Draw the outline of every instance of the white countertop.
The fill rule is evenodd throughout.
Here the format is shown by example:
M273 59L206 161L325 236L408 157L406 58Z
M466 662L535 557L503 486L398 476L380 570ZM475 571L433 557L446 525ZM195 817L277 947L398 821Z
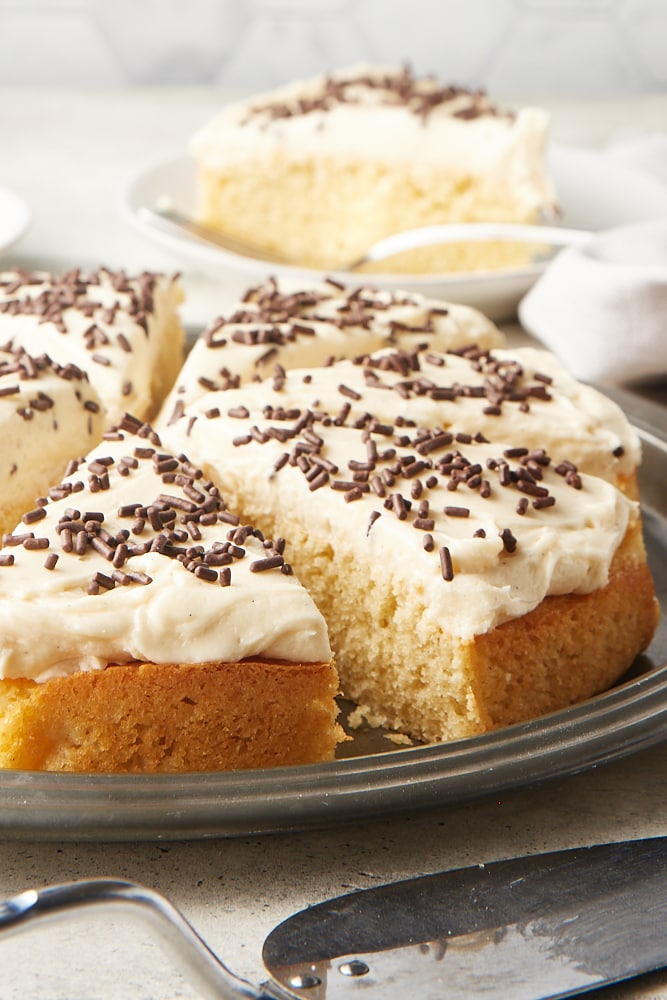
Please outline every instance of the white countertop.
M86 877L109 876L134 880L164 893L235 972L255 982L262 980L261 945L270 928L300 908L347 891L419 874L521 854L615 840L667 834L667 742L633 756L571 777L476 802L307 832L182 842L100 844L16 841L0 842L0 897L31 886ZM33 212L32 226L3 263L60 268L102 264L133 269L179 269L173 257L130 230L117 213L116 198L127 176L147 160L180 147L192 130L229 95L201 88L94 91L13 90L0 91L0 181L24 197ZM148 933L120 919L102 919L93 914L0 942L3 998L47 997L51 1000L196 997ZM554 138L565 143L600 146L623 127L663 129L667 118L667 96L544 102L552 112ZM222 275L219 284L185 273L190 301L185 319L197 322L216 300L235 291ZM604 997L667 997L667 971L628 986L607 989Z

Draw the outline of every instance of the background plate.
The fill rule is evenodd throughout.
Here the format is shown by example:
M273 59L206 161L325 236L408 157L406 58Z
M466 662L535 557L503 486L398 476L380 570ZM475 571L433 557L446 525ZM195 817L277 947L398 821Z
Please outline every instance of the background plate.
M30 212L24 201L16 194L8 188L0 186L0 254L11 246L25 233L30 221Z
M663 740L667 731L667 494L667 434L656 426L657 407L614 392L641 434L644 450L641 484L649 558L664 616L650 650L638 659L625 681L609 692L564 711L478 737L442 744L397 749L379 732L357 736L352 752L360 755L325 764L265 770L179 775L90 775L0 771L0 837L87 841L177 839L243 835L327 825L344 820L458 802L568 774L624 756Z
M615 161L611 156L583 149L554 145L549 152L549 164L563 213L560 223L570 227L597 230L667 215L667 188L650 174ZM190 157L179 152L143 167L131 177L120 195L120 210L128 222L158 244L174 253L181 265L220 278L221 267L238 279L239 291L271 274L289 276L303 282L313 281L322 277L322 272L262 262L209 246L187 237L168 233L139 217L140 208L154 208L158 199L167 198L180 210L192 214L194 202L194 164ZM515 313L518 302L544 269L545 263L519 269L425 276L374 274L353 275L333 272L332 276L344 282L359 284L360 280L376 287L396 287L475 306L495 320L508 318Z

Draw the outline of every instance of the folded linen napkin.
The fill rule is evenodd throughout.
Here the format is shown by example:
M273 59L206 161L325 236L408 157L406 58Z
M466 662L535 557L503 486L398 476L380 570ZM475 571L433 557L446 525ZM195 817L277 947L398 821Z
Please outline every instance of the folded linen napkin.
M558 355L577 377L586 381L617 383L667 376L667 217L606 230L595 235L585 244L564 249L553 260L519 304L519 318L524 328ZM651 134L642 136L620 137L609 144L608 155L644 168L655 177L667 180L667 135Z
M603 231L583 245L562 250L552 261L519 304L519 318L524 328L548 347L582 380L614 383L634 381L667 374L667 219Z

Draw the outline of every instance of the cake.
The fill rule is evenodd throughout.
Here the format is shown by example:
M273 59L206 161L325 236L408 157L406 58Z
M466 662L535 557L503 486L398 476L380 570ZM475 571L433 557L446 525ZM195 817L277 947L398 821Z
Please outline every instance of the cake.
M360 257L373 242L409 228L440 223L494 221L533 223L553 214L556 197L545 160L548 119L544 109L524 107L516 112L497 107L485 93L439 83L431 77L417 78L407 69L358 66L286 85L273 91L225 106L192 136L189 147L195 166L197 220L297 265L328 270L342 269ZM508 266L527 262L531 249L516 243L470 243L417 249L369 266L372 271L389 270L398 273L423 273Z
M363 720L408 739L439 741L469 737L566 707L610 687L650 643L659 613L643 543L637 481L640 441L615 402L578 381L546 350L508 348L497 328L474 309L399 292L344 288L332 279L304 288L271 279L250 290L230 315L216 319L198 340L165 401L181 345L177 281L148 275L133 279L103 269L85 279L76 271L60 279L14 271L0 279L0 420L7 419L7 526L0 547L0 767L29 770L179 772L273 767L331 760L345 735L337 720L339 691L354 704L350 726ZM142 397L142 413L109 421L125 399ZM144 419L165 400L153 424Z
M0 504L0 534L14 527L23 512L34 505L35 500L63 475L75 448L85 452L102 437L103 413L99 398L83 372L74 365L58 365L44 355L33 357L20 348L0 350L0 478L3 488Z
M177 311L183 295L177 279L147 272L134 276L100 267L88 275L77 269L59 276L17 269L0 273L0 343L24 350L34 356L46 355L61 366L75 365L86 374L102 402L106 427L116 423L127 410L144 419L151 417L170 388L183 362L184 336Z
M33 770L76 771L198 771L261 767L328 760L343 734L336 722L338 683L323 618L291 569L283 537L273 541L231 512L217 488L184 457L168 453L151 427L127 415L59 484L57 496L28 511L0 549L0 767Z
M291 537L293 566L327 620L343 691L357 706L357 716L421 740L436 741L466 737L558 710L610 687L649 644L657 621L657 605L643 545L639 504L631 497L638 454L633 432L605 398L567 379L547 352L463 352L468 356L388 349L355 362L341 361L319 369L276 371L275 378L209 394L188 406L163 432L170 448L186 453L220 483L234 508L269 534L284 533Z
M349 291L330 279L307 287L272 278L248 291L228 316L215 318L196 340L158 419L160 423L178 415L189 403L215 389L226 389L270 375L279 367L284 370L306 366L315 366L343 358L353 358L390 345L401 345L407 348L425 343L434 348L458 349L474 345L483 348L503 345L504 337L493 323L477 310L466 306L429 299L417 294L379 290L362 286Z

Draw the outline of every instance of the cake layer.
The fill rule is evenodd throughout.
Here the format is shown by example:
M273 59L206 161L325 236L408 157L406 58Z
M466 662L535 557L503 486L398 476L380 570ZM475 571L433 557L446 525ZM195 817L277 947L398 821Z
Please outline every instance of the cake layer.
M544 154L548 121L542 108L522 108L516 113L497 107L483 93L440 84L431 77L416 78L407 70L358 66L302 81L226 106L191 138L190 148L197 168L198 217L208 224L302 265L331 269L355 260L376 240L414 226L455 221L497 221L533 222L553 209L556 197L546 171ZM526 249L516 245L476 245L422 250L384 265L399 272L431 271L507 265L526 259Z
M244 769L319 762L331 758L342 734L335 721L336 674L329 662L304 664L250 659L239 663L172 664L132 663L110 666L102 671L81 672L40 684L27 680L0 681L0 767L27 770L114 772L172 772Z
M84 372L73 364L60 365L53 362L45 355L33 357L20 348L0 350L0 479L3 489L0 505L0 534L12 528L25 510L33 506L37 497L45 493L51 484L62 476L72 455L84 453L101 438L104 418L100 399Z
M305 288L287 282L271 280L250 289L229 316L216 318L195 342L156 423L165 423L195 399L215 389L226 389L270 375L279 366L285 370L323 364L327 361L355 357L372 352L391 344L409 348L425 343L434 349L453 350L475 345L484 348L502 345L505 339L495 325L478 311L466 306L432 300L413 294L383 291L360 287L349 292L331 280Z
M608 689L626 672L636 656L649 645L657 623L658 612L651 575L646 564L639 526L633 524L611 565L607 584L589 593L549 596L525 614L463 642L449 632L447 616L435 623L413 578L382 580L376 572L364 588L350 587L332 614L332 603L324 594L321 606L332 622L330 632L345 689L359 706L355 717L430 741L463 738L535 718L582 701ZM370 620L373 624L370 640L371 655L360 659L358 650L366 648ZM370 561L354 561L360 576L370 571ZM405 588L403 597L397 596L398 587Z
M588 595L575 594L550 597L523 619L478 637L470 654L475 702L484 728L495 728L574 704L607 689L622 676L637 655L649 646L659 619L659 608L655 598L653 580L646 562L640 522L635 520L631 525L611 564L608 584ZM505 665L509 661L513 666L513 676L509 678Z
M177 280L149 273L133 276L101 268L87 275L76 269L61 276L15 269L0 273L0 343L21 347L34 356L45 354L61 365L75 365L86 373L102 401L107 426L118 421L127 410L145 419L153 415L171 386L183 360L184 334L176 312L183 295Z

